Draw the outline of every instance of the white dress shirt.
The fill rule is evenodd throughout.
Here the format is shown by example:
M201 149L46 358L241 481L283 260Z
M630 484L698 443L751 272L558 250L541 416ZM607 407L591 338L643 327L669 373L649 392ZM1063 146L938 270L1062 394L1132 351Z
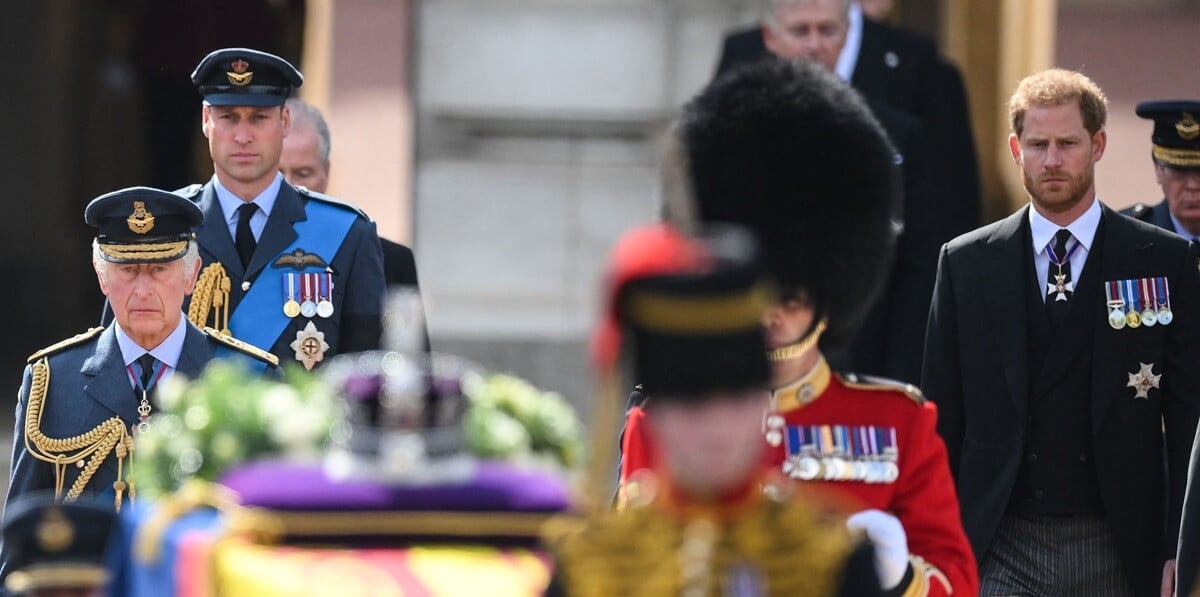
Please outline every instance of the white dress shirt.
M130 371L130 365L147 352L163 364L165 368L159 376L157 383L161 383L172 375L176 369L179 361L186 333L187 322L186 317L182 315L177 326L167 338L157 346L149 350L141 346L126 334L119 324L115 326L115 333L127 373ZM137 388L137 380L131 372L129 379L132 388Z
M857 1L852 3L848 13L849 23L846 40L840 53L835 68L836 74L844 81L849 82L854 72L861 49L863 22L864 15Z
M1101 215L1100 200L1094 196L1091 206L1080 216L1065 227L1071 232L1073 240L1068 242L1067 251L1072 254L1069 259L1071 269L1072 281L1077 281L1081 275L1095 238ZM1050 266L1050 258L1047 248L1061 227L1045 218L1031 205L1029 209L1029 219L1032 236L1032 245L1037 273L1037 282L1043 301L1046 301L1046 283ZM1071 253L1071 249L1077 242L1080 246Z
M258 195L252 200L259 208L251 218L250 227L256 242L260 237L277 197L284 177L278 171L274 180ZM247 203L235 195L221 184L215 174L213 178L214 188L228 227L231 238L236 238L236 228L239 217L238 208Z

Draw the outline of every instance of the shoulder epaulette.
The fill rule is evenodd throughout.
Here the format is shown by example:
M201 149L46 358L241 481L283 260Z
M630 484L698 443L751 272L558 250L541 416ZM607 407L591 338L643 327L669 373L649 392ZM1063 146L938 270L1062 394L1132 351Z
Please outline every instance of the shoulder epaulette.
M204 327L203 330L209 337L225 345L265 362L277 367L279 365L278 356L252 345L227 335L211 327Z
M294 185L294 187L299 194L305 197L347 209L355 212L365 219L370 220L372 219L360 208L352 203L311 190L301 185Z
M923 404L926 400L921 390L914 385L895 380L880 377L854 374L845 374L842 379L848 387L866 390L900 392L917 404Z
M193 184L173 191L176 194L188 199L192 199L200 194L204 186L200 184Z
M1137 219L1144 221L1149 221L1154 207L1143 203L1138 203L1131 208L1128 214Z
M84 332L39 350L28 357L27 362L32 363L41 358L58 352L64 349L81 343L90 339L105 329L104 327L94 327Z
M631 392L628 398L626 409L627 410L634 407L640 407L644 406L648 398L642 385L638 383Z

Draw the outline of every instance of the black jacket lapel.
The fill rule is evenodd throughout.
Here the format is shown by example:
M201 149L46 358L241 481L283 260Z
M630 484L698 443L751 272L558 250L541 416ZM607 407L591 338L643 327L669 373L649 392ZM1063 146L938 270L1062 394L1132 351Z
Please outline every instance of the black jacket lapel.
M980 280L980 299L992 303L986 313L999 314L1003 317L995 322L995 332L999 337L998 344L1010 396L1019 415L1019 420L1023 420L1026 412L1026 400L1029 384L1029 375L1027 358L1028 342L1025 323L1027 316L1025 294L1029 282L1025 262L1029 254L1025 247L1030 243L1027 208L1011 215L1002 222L987 244L997 251L994 263L982 264L974 275Z
M260 237L255 251L246 270L246 279L256 277L257 273L270 263L298 237L293 226L295 222L306 219L303 204L298 193L289 184L283 182L265 227ZM326 260L332 260L332 256L326 256Z
M1113 371L1119 371L1128 341L1122 335L1128 329L1114 330L1109 327L1106 309L1099 309L1094 322L1092 386L1092 431L1098 432L1108 408L1114 398L1122 391L1132 391L1112 383ZM1121 216L1104 207L1103 221L1108 221L1099 275L1100 282L1132 278L1130 272L1134 270L1135 254L1153 245L1151 241L1137 238L1134 228ZM1102 297L1097 289L1097 301Z

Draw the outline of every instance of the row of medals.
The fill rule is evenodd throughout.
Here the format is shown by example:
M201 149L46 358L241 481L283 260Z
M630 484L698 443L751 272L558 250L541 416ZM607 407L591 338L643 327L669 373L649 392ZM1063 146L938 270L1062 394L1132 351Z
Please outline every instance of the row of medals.
M809 443L800 447L800 453L793 453L789 446L788 455L782 466L782 471L791 478L808 481L816 480L837 481L859 481L867 483L893 483L900 476L894 449L886 449L880 454L859 456L846 454L845 450L838 449L830 454L817 456L817 448ZM767 443L773 447L778 447L783 443L786 426L783 417L776 413L768 413L765 423Z
M285 301L283 307L284 314L291 319L300 316L312 319L315 315L324 318L330 318L334 312L334 306L331 300L333 287L332 274L327 272L323 273L290 273L285 273L282 282ZM297 291L300 291L301 301L296 301Z
M1131 328L1137 328L1143 325L1150 327L1160 324L1165 326L1170 324L1173 320L1173 314L1169 305L1169 296L1157 297L1158 287L1154 285L1157 279L1145 279L1149 281L1155 295L1151 300L1156 304L1157 308L1148 305L1144 310L1139 311L1131 300L1127 302L1123 296L1117 297L1106 295L1109 312L1108 319L1110 327L1114 329L1121 329L1127 326ZM1129 288L1132 293L1137 293L1142 289L1141 280L1137 280L1134 286ZM1123 294L1125 287L1124 281L1116 281L1117 294ZM1164 279L1163 295L1167 293ZM1139 293L1140 302L1145 302ZM1139 290L1132 290L1135 286Z
M1110 326L1115 329L1121 329L1125 327L1136 328L1142 325L1153 326L1157 324L1168 325L1173 321L1173 314L1169 307L1162 305L1155 309L1149 307L1139 313L1136 309L1131 307L1127 312L1123 311L1124 305L1120 303L1109 303L1110 310L1108 318Z

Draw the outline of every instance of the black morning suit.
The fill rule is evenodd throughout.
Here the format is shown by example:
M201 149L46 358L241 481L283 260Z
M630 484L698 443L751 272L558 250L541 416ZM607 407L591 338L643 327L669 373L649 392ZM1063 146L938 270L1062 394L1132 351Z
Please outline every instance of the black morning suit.
M388 287L396 286L409 287L419 290L419 284L416 265L413 251L405 245L380 237L380 243L383 253L384 278ZM431 348L426 322L422 321L423 339L423 348L427 353Z
M1185 485L1184 476L1200 410L1200 284L1197 248L1175 235L1104 208L1097 234L1071 302L1070 311L1049 343L1039 344L1036 318L1045 317L1045 307L1038 298L1045 289L1044 281L1036 280L1027 207L1000 221L957 238L942 248L927 335L922 390L940 408L938 431L945 440L962 507L964 527L981 563L1006 510L1026 506L1041 482L1053 485L1056 479L1080 479L1093 483L1096 495L1071 496L1085 501L1094 496L1111 528L1124 569L1138 594L1157 594L1163 562L1173 555ZM1108 320L1103 281L1167 276L1174 319L1168 326L1111 329ZM1043 452L1064 474L1041 468L1031 458L1032 445L1060 442L1055 435L1081 430L1091 445L1082 453ZM1055 409L1061 394L1081 387L1087 420L1036 420ZM1137 399L1128 377L1143 365L1151 364L1161 383L1144 399ZM1163 470L1165 424L1167 466ZM1065 384L1078 374L1080 384ZM1041 361L1030 354L1040 350ZM1092 459L1080 464L1079 455Z
M937 250L950 236L941 217L934 175L921 124L917 118L875 97L864 95L864 99L884 128L902 160L904 233L900 236L893 265L884 289L848 350L827 352L827 356L834 368L886 377L914 384L919 382L925 319L933 287ZM738 34L726 39L726 48L732 44L740 49L733 52L734 60L723 55L717 76L743 62L736 56L744 56L746 60L775 59L765 49L756 55L745 52L746 41ZM751 32L757 36L758 47L762 48L761 31L756 29Z
M941 191L934 189L939 205L940 225L947 233L937 244L981 225L981 195L978 162L964 82L957 68L940 57L933 41L908 31L864 17L859 55L850 83L866 96L875 98L916 117L920 122L925 140L935 151L929 151ZM717 72L722 73L738 64L760 59L768 54L763 42L761 26L730 33L725 39Z
M1189 481L1181 518L1177 557L1177 595L1190 596L1197 585L1200 572L1200 487L1193 486L1200 481L1200 454L1193 444L1193 452L1189 469ZM1121 212L1174 233L1176 228L1170 217L1168 203L1164 200L1153 206L1139 204Z

